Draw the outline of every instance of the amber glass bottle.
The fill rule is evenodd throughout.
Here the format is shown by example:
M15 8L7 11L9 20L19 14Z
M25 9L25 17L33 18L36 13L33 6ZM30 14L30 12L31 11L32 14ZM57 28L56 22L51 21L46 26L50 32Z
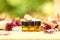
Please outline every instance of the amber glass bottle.
M28 31L28 26L27 22L22 22L22 31Z
M35 31L39 32L40 31L42 30L41 21L35 21Z
M30 32L34 31L34 22L32 21L30 22L28 22L28 31L32 31Z

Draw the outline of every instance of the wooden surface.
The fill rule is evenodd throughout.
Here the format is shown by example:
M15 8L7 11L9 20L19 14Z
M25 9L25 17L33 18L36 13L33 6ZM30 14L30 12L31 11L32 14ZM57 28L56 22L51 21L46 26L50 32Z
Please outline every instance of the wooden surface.
M40 40L45 39L43 40L48 39L46 40L53 39L60 39L60 32L54 32L53 34L49 34L42 32L44 31L38 32L27 32L15 31L8 31L8 32L9 34L8 35L0 35L0 39L4 39L2 40L6 39L10 40L8 39L12 40L10 39L17 39L15 40L19 39L23 40L27 39L31 40L29 39L34 40L32 39L36 40L38 39L38 40L42 39ZM10 22L8 21L1 21L0 23L0 27L3 28L5 27L3 26L5 26L7 22ZM3 32L7 32L7 31L3 31ZM0 33L1 34L1 30Z
M7 35L0 35L0 39L60 39L60 32L55 32L52 34L48 34L41 31L42 32L26 32L14 31L9 31L9 34Z

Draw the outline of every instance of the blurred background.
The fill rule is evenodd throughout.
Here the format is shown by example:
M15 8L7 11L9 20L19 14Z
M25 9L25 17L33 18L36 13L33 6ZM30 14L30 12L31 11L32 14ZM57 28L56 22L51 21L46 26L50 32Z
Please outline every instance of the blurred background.
M23 18L25 14L28 14L32 16L32 17L36 17L45 18L51 16L51 17L55 17L54 12L54 0L0 0L0 19L2 17L6 17L6 21L7 20L18 17Z

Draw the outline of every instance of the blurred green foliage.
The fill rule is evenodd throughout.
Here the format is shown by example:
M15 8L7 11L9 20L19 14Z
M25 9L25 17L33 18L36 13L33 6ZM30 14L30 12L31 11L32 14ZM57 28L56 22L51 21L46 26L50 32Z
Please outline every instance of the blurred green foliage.
M0 13L3 12L7 11L7 13L8 11L10 15L14 16L18 16L22 18L24 15L25 14L31 12L35 12L40 11L41 12L41 6L46 2L53 2L53 0L0 0ZM39 6L40 8L38 8ZM37 9L38 9L38 10L37 11Z

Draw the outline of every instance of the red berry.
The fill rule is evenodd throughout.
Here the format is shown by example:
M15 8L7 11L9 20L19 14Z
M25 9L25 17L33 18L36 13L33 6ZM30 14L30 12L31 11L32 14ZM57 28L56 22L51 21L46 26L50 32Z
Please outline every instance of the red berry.
M22 22L20 21L16 21L16 25L18 26L22 26Z
M8 23L7 22L5 30L6 29L8 31L12 30L12 26Z
M51 29L51 26L47 25L45 25L44 29L49 30L47 29Z
M13 21L9 24L12 26L16 26L16 21L15 20L11 20Z

